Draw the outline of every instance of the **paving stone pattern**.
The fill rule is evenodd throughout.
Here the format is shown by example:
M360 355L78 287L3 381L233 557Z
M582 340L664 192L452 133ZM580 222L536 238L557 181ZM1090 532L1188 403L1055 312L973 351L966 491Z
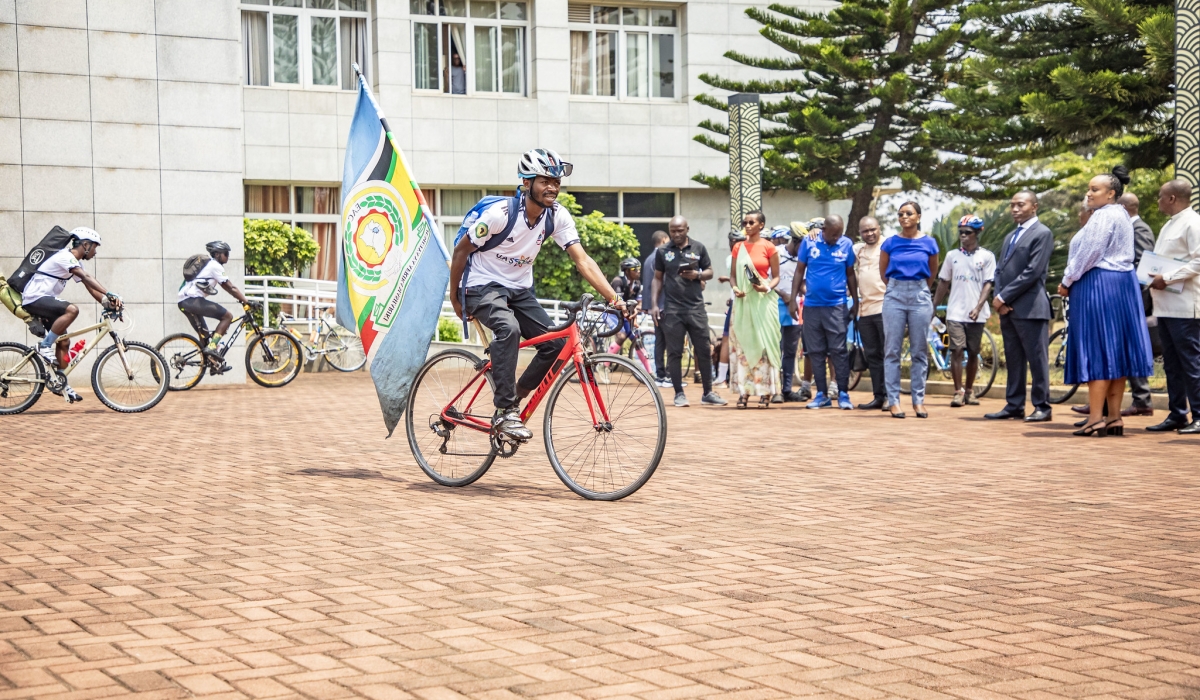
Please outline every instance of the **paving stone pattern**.
M556 480L538 441L467 489L436 487L412 463L402 431L387 441L368 376L304 375L286 389L236 388L173 394L148 414L124 417L88 401L70 408L48 396L30 413L0 420L0 700L115 697L330 698L786 698L1200 698L1200 440L1146 435L1086 440L1070 437L1066 410L1051 425L989 424L979 417L999 404L951 410L942 396L930 398L930 420L891 420L880 413L706 408L670 409L670 443L662 468L639 494L617 503L584 502Z

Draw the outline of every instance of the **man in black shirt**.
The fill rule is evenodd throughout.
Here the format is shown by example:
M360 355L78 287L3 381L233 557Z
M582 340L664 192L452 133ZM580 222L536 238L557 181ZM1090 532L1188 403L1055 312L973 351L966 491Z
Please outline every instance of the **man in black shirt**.
M702 282L713 277L711 261L703 244L690 240L688 222L681 216L676 216L669 222L668 231L671 242L656 251L652 290L653 314L662 325L667 338L668 368L675 393L674 405L678 407L688 406L689 402L682 389L681 363L685 332L691 338L694 358L702 379L703 389L702 404L723 405L728 403L712 390L711 352ZM661 294L665 299L666 312L659 300Z

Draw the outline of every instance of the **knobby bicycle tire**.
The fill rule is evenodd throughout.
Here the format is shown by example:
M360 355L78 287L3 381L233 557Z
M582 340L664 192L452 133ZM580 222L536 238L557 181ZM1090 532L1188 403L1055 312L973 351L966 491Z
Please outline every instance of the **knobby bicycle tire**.
M207 363L200 341L195 337L186 333L179 333L165 337L155 347L166 363L169 381L168 391L185 391L197 385L202 379L207 369ZM195 368L196 372L194 379L185 376L184 367ZM170 348L166 347L175 343L177 347ZM189 343L194 349L188 348Z
M425 362L414 379L404 417L408 443L415 460L424 473L437 483L446 486L467 486L482 477L494 462L498 454L491 446L489 434L458 426L452 427L451 438L444 440L434 432L435 426L446 429L440 418L441 412L453 397L450 391L458 393L478 371L473 368L480 364L480 358L463 349L449 349L438 353ZM494 409L490 401L491 380L490 371L485 378L490 396L475 396L489 413ZM458 464L454 457L465 457L462 474L458 474ZM477 467L471 468L475 456L482 457ZM460 435L465 436L461 448L456 438ZM442 448L449 448L442 453L438 445L439 440ZM448 456L448 461L436 455ZM454 464L442 464L453 460Z
M1065 374L1066 352L1068 339L1067 328L1062 328L1050 335L1048 346L1048 357L1050 385L1055 387L1057 378L1063 378L1063 384L1057 384L1064 387L1062 393L1056 396L1052 392L1049 400L1050 404L1062 404L1072 398L1078 389L1079 384L1069 385L1065 384Z
M606 402L613 428L608 431L592 428L590 415L582 413L587 402L582 399L583 382L570 380L579 372L574 364L565 369L547 396L543 424L543 436L547 455L556 474L565 485L578 495L590 500L616 501L635 492L648 481L660 463L666 442L667 420L664 404L653 380L640 365L623 356L603 353L589 356L584 365L586 371L595 372L596 382L611 394ZM630 458L630 452L646 449L644 466L631 465L641 471L629 482L607 491L585 486L583 482L603 481L606 474L582 473L589 463L594 468L602 457L620 460ZM603 442L597 454L579 459L579 470L564 462L590 437L594 443ZM563 426L570 424L581 437L563 435L561 451L554 436L556 420ZM573 407L563 393L571 387L579 388L579 398ZM645 426L635 423L638 418L646 420ZM610 462L606 467L611 477L612 466ZM653 446L646 442L653 435Z
M7 405L12 385L5 386L0 383L0 415L15 415L26 411L38 401L45 387L45 381L48 375L42 358L35 353L32 348L14 342L0 342L0 373L6 372L24 361L25 357L32 355L28 363L29 372L21 375L21 384L27 384L31 387L29 395L11 405Z
M133 376L127 375L116 343L101 351L93 366L91 377L93 389L101 402L110 409L123 413L140 413L156 406L167 393L169 385L166 362L158 352L149 344L133 341L124 341L126 361ZM107 372L111 365L114 371ZM142 363L148 364L143 370Z
M245 359L247 372L253 381L266 388L277 388L287 385L297 377L302 367L304 355L299 343L290 332L276 330L267 330L253 337L247 345ZM270 356L266 355L269 348Z

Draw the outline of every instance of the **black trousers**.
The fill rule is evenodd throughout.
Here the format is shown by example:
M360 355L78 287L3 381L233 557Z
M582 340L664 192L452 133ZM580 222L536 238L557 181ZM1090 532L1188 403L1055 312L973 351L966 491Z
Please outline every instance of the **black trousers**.
M1000 324L1004 347L1007 376L1006 397L1008 410L1024 411L1026 398L1026 371L1032 380L1029 390L1029 398L1035 410L1051 411L1049 399L1048 335L1049 321L1038 319L1015 319L1011 313L1000 316Z
M1192 420L1200 420L1200 319L1159 317L1158 324L1171 416L1187 420L1189 404Z
M656 373L656 379L662 380L667 378L667 368L665 360L667 347L666 333L661 322L655 325L655 339L654 358Z
M872 386L873 396L877 400L886 402L886 392L884 382L884 356L885 352L883 315L881 313L865 316L860 316L857 321L857 327L868 366Z
M847 348L847 331L848 311L845 306L823 307L813 307L806 304L803 310L803 331L805 350L812 363L815 383L818 391L828 396L827 367L827 358L831 359L839 392L848 391L849 366Z
M797 354L803 329L803 325L793 325L789 326L781 326L781 392L785 394L791 392Z
M701 375L704 395L712 390L711 350L708 332L707 314L704 309L685 310L672 308L663 313L659 319L667 341L667 364L671 380L676 393L682 391L682 373L681 364L685 334L691 338L694 360Z
M545 333L553 323L530 289L510 289L494 283L479 287L471 287L466 290L465 311L492 331L494 336L489 349L494 387L494 403L497 408L518 407L517 386L529 390L535 389L546 375L554 360L566 343L562 339L538 345L536 355L518 381L516 377L520 338L529 339Z

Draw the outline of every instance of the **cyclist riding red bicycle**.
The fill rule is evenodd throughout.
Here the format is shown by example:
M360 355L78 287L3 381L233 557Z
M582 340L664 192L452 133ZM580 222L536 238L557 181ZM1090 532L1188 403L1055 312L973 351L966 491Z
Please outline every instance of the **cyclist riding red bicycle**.
M451 263L450 296L455 313L464 320L477 319L494 333L489 350L492 366L495 411L492 421L493 428L515 440L528 441L533 435L520 419L519 402L540 384L565 343L561 340L539 344L536 355L518 381L516 375L520 338L529 339L545 333L554 324L533 294L533 265L545 237L549 220L552 239L567 252L582 277L610 304L623 311L626 306L594 261L583 248L571 214L556 203L563 177L569 176L574 168L550 149L534 149L522 155L516 172L522 183L518 200L498 200L483 210L466 235L455 246ZM508 229L510 202L518 201L519 213L506 239L498 244L490 242L492 238Z

